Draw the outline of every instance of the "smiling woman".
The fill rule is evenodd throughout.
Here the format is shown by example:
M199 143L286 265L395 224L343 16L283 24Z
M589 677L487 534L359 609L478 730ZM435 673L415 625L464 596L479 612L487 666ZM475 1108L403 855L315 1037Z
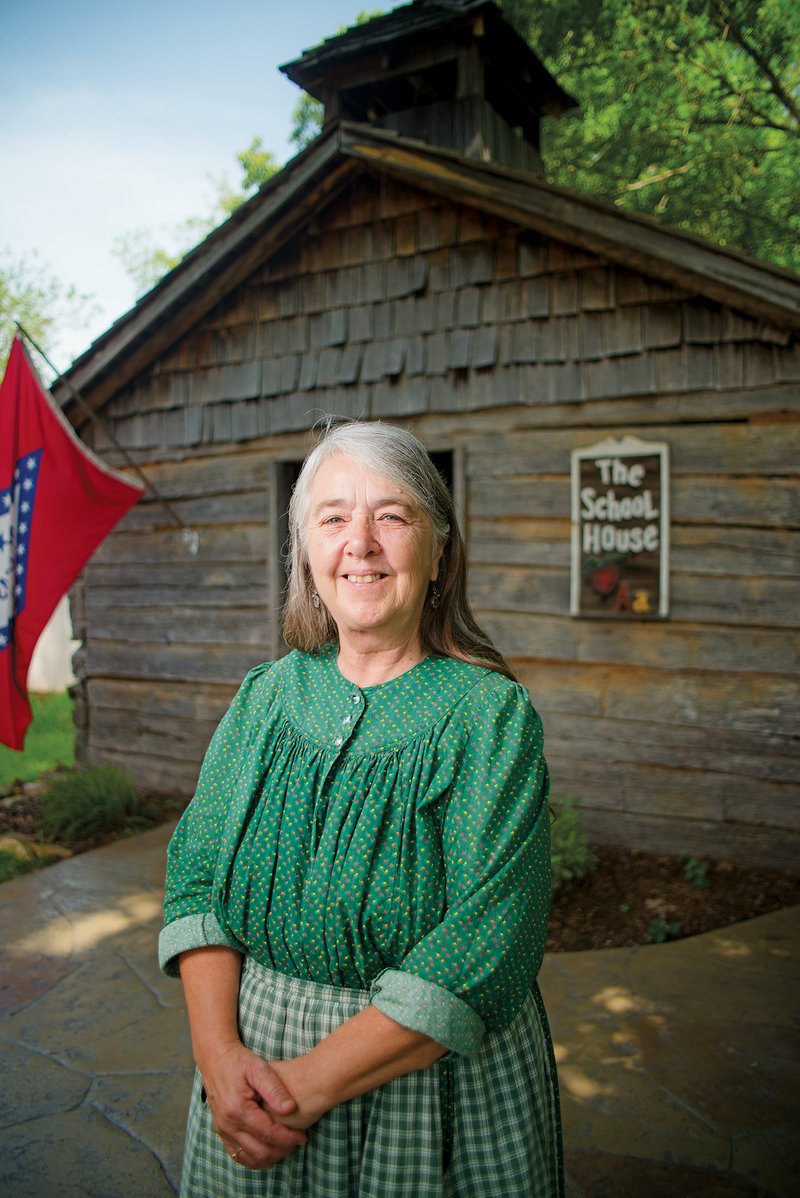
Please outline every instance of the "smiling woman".
M419 633L422 610L431 584L436 582L443 546L434 533L430 519L408 492L388 478L342 453L328 459L318 469L310 488L311 515L303 534L308 564L318 596L338 628L340 669L353 681L364 686L380 678L386 681L416 664L423 657Z
M506 662L474 622L467 603L464 553L449 491L421 444L401 428L356 422L330 431L304 462L289 509L290 575L284 633L294 652L250 673L209 748L196 795L171 840L161 957L164 970L183 979L197 1065L182 1182L185 1198L217 1198L237 1194L306 1198L329 1192L371 1198L389 1193L464 1198L495 1194L557 1198L563 1191L555 1064L536 979L543 952L550 891L548 784L539 719Z

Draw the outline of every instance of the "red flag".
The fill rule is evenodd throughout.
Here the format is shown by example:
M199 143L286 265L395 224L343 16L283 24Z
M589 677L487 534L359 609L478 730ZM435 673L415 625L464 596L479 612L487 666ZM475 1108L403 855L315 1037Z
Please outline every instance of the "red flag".
M83 445L39 381L19 338L14 339L0 393L0 742L20 750L32 715L27 696L27 674L35 646L53 611L99 544L144 491L121 474L106 467Z

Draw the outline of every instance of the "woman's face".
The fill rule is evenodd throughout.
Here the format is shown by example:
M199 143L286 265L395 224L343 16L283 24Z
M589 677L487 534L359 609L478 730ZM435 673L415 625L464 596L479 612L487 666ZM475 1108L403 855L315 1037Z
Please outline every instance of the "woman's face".
M322 463L311 485L306 541L308 559L316 590L338 627L340 639L371 633L389 647L407 643L417 636L429 583L437 577L442 548L436 545L430 519L405 490L386 476L373 472L341 452Z

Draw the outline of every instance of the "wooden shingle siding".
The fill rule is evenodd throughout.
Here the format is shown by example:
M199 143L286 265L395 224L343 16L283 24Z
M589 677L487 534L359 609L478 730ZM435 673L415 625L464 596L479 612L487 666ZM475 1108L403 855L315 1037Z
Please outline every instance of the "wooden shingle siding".
M359 395L348 406L369 416L375 403L385 412L383 380L455 374L447 387L430 388L430 405L440 411L475 407L474 373L492 367L497 406L570 403L622 397L761 386L800 377L796 347L780 345L787 335L754 319L681 295L677 289L635 275L559 243L514 235L497 219L428 202L414 213L407 206L421 198L409 189L364 180L336 210L336 227L305 238L294 261L285 252L280 263L267 265L153 370L149 385L141 380L109 405L126 446L236 441L282 432L281 412L295 413L300 393L313 393L323 410L338 388L358 388ZM155 414L198 405L221 408L201 425ZM376 212L376 225L349 226L365 209ZM238 323L231 330L219 327L225 313L234 313ZM418 411L420 388L413 387L414 401L404 401ZM291 414L286 429L298 427Z

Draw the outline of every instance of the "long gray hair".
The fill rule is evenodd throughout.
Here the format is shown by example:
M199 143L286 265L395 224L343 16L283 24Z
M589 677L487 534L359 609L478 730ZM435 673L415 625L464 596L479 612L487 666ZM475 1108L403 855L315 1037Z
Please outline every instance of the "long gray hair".
M367 469L387 477L409 493L430 521L437 547L444 546L437 581L440 602L435 606L426 599L420 626L421 645L425 652L456 658L495 670L513 679L513 669L474 620L467 598L465 553L450 491L419 440L405 429L383 423L353 421L328 428L304 462L289 504L288 588L283 615L283 636L290 646L310 653L337 639L337 626L323 604L313 605L314 587L306 549L306 538L312 484L321 465L335 454L344 454Z

